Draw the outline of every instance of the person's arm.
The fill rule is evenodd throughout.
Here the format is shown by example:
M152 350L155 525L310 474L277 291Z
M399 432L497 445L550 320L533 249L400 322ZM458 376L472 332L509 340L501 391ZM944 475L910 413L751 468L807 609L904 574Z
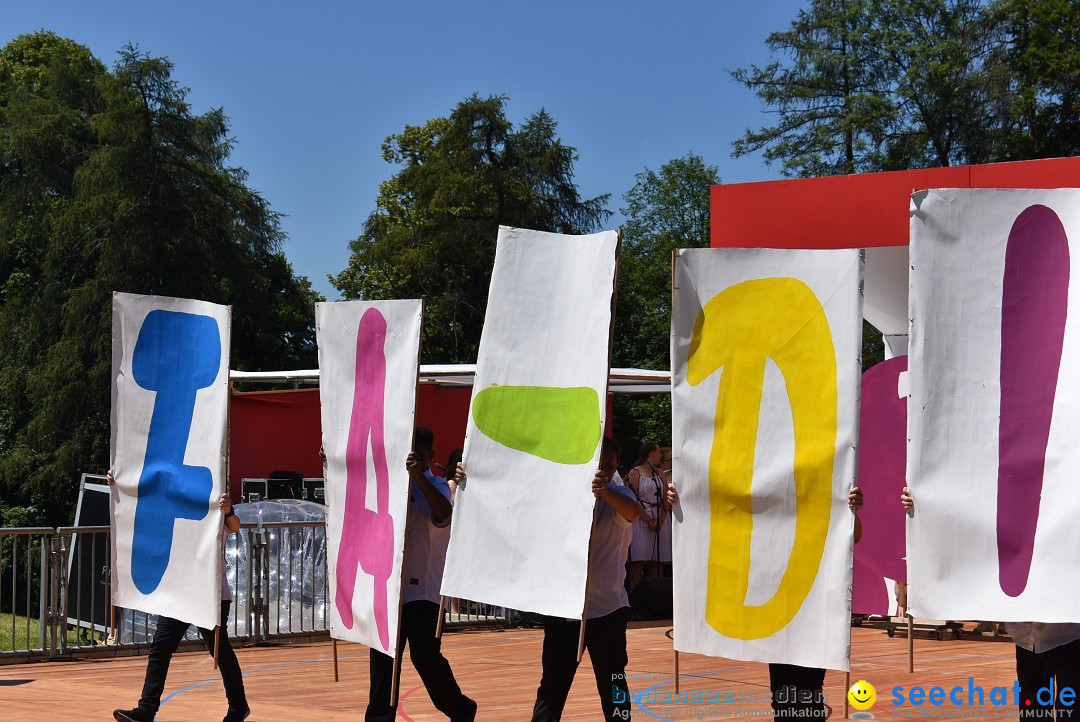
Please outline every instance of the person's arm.
M608 480L603 471L598 470L592 479L592 490L596 498L602 499L612 506L626 521L632 522L644 515L644 511L636 500L624 494L614 491L608 487Z
M676 489L673 483L668 482L665 493L665 504L669 509L679 504L679 497Z
M908 487L904 486L900 499L904 509L910 514L913 514L914 510L914 502Z
M231 499L227 493L223 493L219 499L219 509L224 515L224 524L226 529L231 533L237 532L241 527L241 522L239 518L232 509Z
M669 501L669 496L668 491L670 487L670 482L661 469L657 471L661 482L661 488L660 505L658 509L659 522L657 526L662 527L670 515L672 505Z
M664 512L670 511L671 507L668 497L669 497L668 492L671 486L670 481L661 472L660 474L662 482L661 486L662 490L661 496L662 502L662 507Z
M860 541L862 533L862 524L857 512L863 505L864 501L862 492L858 486L854 486L849 492L848 501L848 505L855 515L854 530L854 544Z
M452 511L452 505L449 499L437 488L431 482L424 473L425 469L414 452L410 452L407 458L406 466L411 477L417 484L432 510L432 519L435 524L441 524L450 518Z

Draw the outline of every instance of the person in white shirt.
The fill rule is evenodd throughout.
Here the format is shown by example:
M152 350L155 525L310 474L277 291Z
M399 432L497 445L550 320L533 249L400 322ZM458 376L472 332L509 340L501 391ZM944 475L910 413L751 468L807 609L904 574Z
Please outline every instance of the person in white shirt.
M131 709L115 709L112 716L119 722L153 722L160 705L171 660L191 624L159 614L156 621L155 633L150 647L142 692L137 706ZM223 722L241 722L250 715L240 665L227 635L227 621L233 597L223 564L221 582L221 619L218 637L218 665L228 701L228 709ZM242 525L232 508L229 494L221 494L217 506L224 516L224 528L229 533L236 533ZM209 648L210 654L214 654L215 633L213 629L197 628ZM110 486L115 484L114 472L109 469L106 479Z
M643 513L632 490L616 481L620 447L614 439L604 437L601 448L600 467L590 482L597 504L590 544L586 613L585 646L589 653L605 719L629 719L631 702L624 671L627 663L626 629L629 607L624 581L627 552L633 522ZM581 621L544 616L543 672L533 711L532 722L553 722L560 719L578 666L577 650ZM677 491L669 485L666 500L669 507L678 503ZM455 481L459 486L468 478L460 462L455 473Z
M433 455L433 433L425 427L417 427L414 434L414 451L409 454L406 465L411 481L406 525L405 554L402 571L403 587L401 618L401 641L408 642L410 657L434 705L453 722L472 722L476 715L477 704L461 692L448 662L441 653L441 642L436 635L440 594L452 507L449 485L444 478L434 475L428 467ZM396 706L390 705L394 661L391 657L371 648L369 652L370 690L365 716L366 722L392 722L396 716Z
M626 630L629 606L624 584L626 556L634 522L643 513L633 491L612 481L618 462L620 447L612 438L603 438L599 467L591 483L597 502L594 527L591 535L586 606L585 646L589 653L605 719L629 719L631 701L624 671L627 663ZM545 616L541 682L537 692L532 718L532 722L552 722L560 719L578 666L577 651L581 621ZM666 500L669 506L678 503L675 487L668 487Z

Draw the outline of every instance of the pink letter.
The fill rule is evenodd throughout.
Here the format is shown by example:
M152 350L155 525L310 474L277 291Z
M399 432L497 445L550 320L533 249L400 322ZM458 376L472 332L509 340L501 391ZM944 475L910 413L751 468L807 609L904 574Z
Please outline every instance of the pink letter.
M354 397L346 454L347 479L344 515L337 565L336 605L345 628L353 628L353 596L358 565L374 579L373 607L380 640L385 649L389 647L389 630L387 586L393 565L394 526L389 511L389 480L384 439L384 404L386 365L384 350L387 328L386 319L373 307L364 313L358 329ZM375 512L366 507L367 485L367 457L369 436L374 465L377 505Z
M1068 301L1069 269L1069 247L1064 227L1054 211L1039 204L1025 209L1013 224L1007 244L1002 297L998 487L997 508L997 528L1000 586L1008 596L1019 596L1026 587L1031 564L1041 497L1045 459L1060 364Z

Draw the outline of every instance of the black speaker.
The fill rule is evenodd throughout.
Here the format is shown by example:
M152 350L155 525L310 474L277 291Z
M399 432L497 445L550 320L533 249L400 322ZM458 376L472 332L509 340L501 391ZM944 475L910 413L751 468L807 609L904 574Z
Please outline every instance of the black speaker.
M298 472L279 470L273 470L267 480L267 499L301 499L303 492L303 474Z
M629 598L631 609L638 617L656 619L668 619L672 617L673 607L672 577L650 577L642 580L630 593Z
M323 478L304 478L302 481L303 486L302 493L304 499L321 504L325 504L325 492L324 488L325 482Z

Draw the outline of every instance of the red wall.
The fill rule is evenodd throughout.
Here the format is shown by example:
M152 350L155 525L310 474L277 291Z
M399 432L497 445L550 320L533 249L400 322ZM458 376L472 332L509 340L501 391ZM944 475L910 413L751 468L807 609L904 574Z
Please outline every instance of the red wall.
M240 498L242 478L266 478L274 469L300 472L306 477L322 477L322 469L318 454L321 443L321 425L319 389L301 389L293 391L279 391L234 393L231 398L230 417L230 494L235 500ZM443 387L433 384L421 384L418 389L417 406L417 425L431 428L435 437L435 462L445 464L452 449L463 447L472 389L468 387ZM609 394L607 405L608 433L611 427L611 398Z
M229 468L230 494L234 499L240 499L241 478L265 478L274 470L299 471L307 477L322 477L321 463L318 454L321 444L321 421L318 389L303 389L294 391L282 391L235 393L230 398Z
M434 462L445 464L452 449L463 448L472 389L471 387L443 387L433 384L422 384L418 387L416 425L430 428L434 434Z
M909 234L909 204L913 190L933 188L1039 188L1080 187L1080 157L1005 163L735 184L713 186L711 190L711 247L784 248L860 248L907 245Z
M322 477L322 469L318 454L321 444L320 389L302 389L293 391L279 391L234 393L231 398L230 419L230 493L233 498L240 498L241 478L265 478L274 470L297 471L308 477ZM445 463L450 451L463 445L471 391L470 387L440 387L429 384L421 384L418 392L417 424L431 428L435 435L435 461Z

